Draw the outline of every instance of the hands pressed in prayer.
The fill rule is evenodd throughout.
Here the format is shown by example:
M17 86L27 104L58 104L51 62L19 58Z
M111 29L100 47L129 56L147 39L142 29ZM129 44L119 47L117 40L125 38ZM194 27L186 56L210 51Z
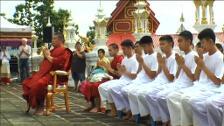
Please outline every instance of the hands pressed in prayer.
M137 54L136 53L136 58L139 64L142 64L144 61L141 55Z
M108 70L112 69L110 65L111 64L109 64L105 62L100 62L100 65L104 67Z
M53 57L50 56L50 51L46 48L44 48L43 51L44 57L50 61L51 63L53 61Z
M102 62L98 61L97 62L97 66L102 67Z
M75 51L76 55L81 58L83 58L83 56L80 51L76 50L78 51Z
M43 51L44 56L46 57L50 56L50 51L46 48L44 48Z
M157 55L157 59L159 66L164 66L165 64L165 58L163 57L162 56L159 52Z
M118 64L117 65L118 72L121 76L122 75L126 72L126 69L124 65Z
M178 54L175 54L175 59L179 67L180 67L185 64L185 61L183 57Z
M199 56L199 57L203 59L203 51L204 53L203 49L199 48L197 51L197 52Z
M196 56L194 57L195 61L195 62L200 69L202 69L205 65L203 59L200 57Z

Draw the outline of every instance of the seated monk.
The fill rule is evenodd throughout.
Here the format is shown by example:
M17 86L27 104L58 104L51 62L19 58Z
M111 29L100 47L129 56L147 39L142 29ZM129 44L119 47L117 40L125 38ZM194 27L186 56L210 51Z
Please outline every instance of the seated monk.
M36 109L35 110L34 114L38 115L42 115L43 114L44 106L44 102L47 91L47 88L48 84L52 84L53 78L53 77L50 73L51 71L60 70L65 70L66 62L68 57L68 48L67 50L64 46L64 38L63 34L58 33L54 35L52 44L54 48L50 51L47 48L43 49L44 59L41 64L38 72L33 74L30 78L25 79L22 83L23 87L23 97L27 102L28 108L27 112L29 112L30 108L30 107L34 109Z
M84 95L87 102L91 102L91 106L84 111L99 112L100 110L100 104L99 99L96 105L95 102L96 97L98 99L99 97L98 86L104 82L110 80L111 78L107 74L104 78L100 77L103 75L97 74L96 74L92 76L93 78L89 81L87 80L82 83L80 87L80 92ZM120 64L123 59L123 56L118 54L119 49L117 44L112 44L108 46L109 50L109 53L112 58L113 56L113 60L109 63L99 61L97 62L97 66L99 66L99 68L104 68L109 74L109 75L113 77L113 79L118 79L119 77L119 75L117 71L117 64ZM97 72L102 73L100 69L95 69L91 74L95 72L95 73ZM94 78L95 75L95 80ZM104 109L103 112L105 111ZM99 79L100 78L102 79Z

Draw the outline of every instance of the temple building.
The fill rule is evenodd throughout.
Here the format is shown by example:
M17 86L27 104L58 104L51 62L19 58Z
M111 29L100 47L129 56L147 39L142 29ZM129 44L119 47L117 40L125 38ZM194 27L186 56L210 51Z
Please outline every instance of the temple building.
M107 27L108 34L107 45L111 43L116 43L118 44L125 39L130 39L134 41L134 42L138 40L143 36L145 35L149 35L153 38L155 48L159 47L159 39L162 35L155 34L157 29L159 25L160 24L158 20L156 19L155 14L150 8L150 4L145 0L120 0L116 5L116 6L115 10L111 13L111 17L108 22ZM197 36L200 31L205 28L211 28L214 30L216 26L214 17L213 6L214 0L203 2L199 2L198 0L194 0L191 5L195 5L195 25L193 26L197 32L198 33L193 33L194 41L193 41L195 45L198 41ZM178 35L181 31L189 29L188 28L184 26L184 16L182 12L181 14L180 21L180 25L177 29L177 33L172 34L168 34L173 37L175 44L176 46L177 44ZM216 38L217 36L216 42L219 43L224 43L224 30L223 31L217 32L216 33ZM224 25L223 24L223 29L224 29Z
M137 1L139 0L120 0L116 5L116 6L115 10L111 13L111 17L107 25L107 29L109 34L107 42L107 44L115 42L115 43L119 43L123 40L126 39L130 39L134 41L136 40L136 33L141 33L146 34L144 33L150 34L154 34L156 31L160 23L159 22L155 17L155 13L151 10L150 5L147 1L148 0Z

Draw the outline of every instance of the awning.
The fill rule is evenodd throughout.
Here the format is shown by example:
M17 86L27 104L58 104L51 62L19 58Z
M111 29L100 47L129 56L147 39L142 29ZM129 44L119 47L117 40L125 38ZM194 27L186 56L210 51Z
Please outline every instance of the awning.
M3 47L1 46L6 46L14 48L18 48L21 44L21 39L0 39L0 46ZM27 43L30 45L31 45L31 38L30 40L29 38Z

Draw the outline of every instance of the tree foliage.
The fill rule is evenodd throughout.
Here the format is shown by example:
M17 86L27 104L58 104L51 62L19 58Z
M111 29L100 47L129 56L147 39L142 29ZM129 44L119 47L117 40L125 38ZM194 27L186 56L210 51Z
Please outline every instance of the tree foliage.
M92 43L90 44L95 44L94 40L95 36L95 26L89 26L89 31L87 31L86 36L90 39L88 40Z
M21 25L33 26L38 37L38 46L43 40L43 28L47 25L48 19L48 17L50 17L52 26L54 27L54 31L57 32L63 32L64 25L67 24L70 14L68 11L69 10L59 9L58 11L54 10L54 0L25 0L25 3L16 6L16 11L13 16L13 18L9 19L10 22ZM75 27L77 27L76 32L77 34L78 32L78 26Z

